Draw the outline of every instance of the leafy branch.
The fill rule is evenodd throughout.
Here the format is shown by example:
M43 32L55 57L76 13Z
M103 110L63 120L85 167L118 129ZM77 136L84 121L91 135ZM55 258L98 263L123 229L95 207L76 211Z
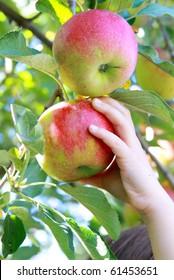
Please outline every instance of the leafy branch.
M49 48L52 49L52 42L44 36L44 34L40 32L38 28L32 23L32 20L36 18L28 19L22 16L13 9L4 3L5 2L0 1L0 10L8 17L10 21L15 21L18 25L19 26L29 30L39 39ZM37 15L38 17L38 14Z

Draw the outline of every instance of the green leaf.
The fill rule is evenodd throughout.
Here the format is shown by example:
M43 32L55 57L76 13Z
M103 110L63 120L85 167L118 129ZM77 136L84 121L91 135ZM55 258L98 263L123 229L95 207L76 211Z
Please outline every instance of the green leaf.
M26 40L21 31L11 31L7 33L2 37L0 39L0 55L3 56L9 57L20 56L31 56L39 53L40 52L34 49L26 47Z
M153 48L149 46L145 46L139 45L139 50L138 48L139 53L147 59L155 64L160 68L169 74L174 77L174 63L173 63L169 61L163 60L158 57L158 55L157 51Z
M11 160L15 166L15 170L16 169L19 171L21 171L23 167L23 161L20 159L21 157L20 153L18 149L14 147L15 148L11 148L8 152L9 156Z
M156 128L158 128L163 131L170 133L172 136L173 134L173 128L167 123L158 118L157 118L154 116L149 116L149 122L151 125L152 126Z
M81 186L74 188L68 185L59 185L59 189L60 188L64 191L69 194L85 206L98 220L108 233L113 239L117 239L119 237L120 231L120 224L118 218L117 212L112 208L107 199L103 191L99 189L93 187Z
M136 90L134 91L124 90L120 89L120 90L114 92L110 94L110 98L111 97L117 100L126 106L129 110L137 112L149 114L153 115L162 120L166 122L171 126L173 127L174 125L174 113L173 111L168 105L159 95L152 91L140 91Z
M173 17L174 17L174 9L173 7L169 7L161 5L156 3L151 3L153 4L150 4L141 10L136 14L136 18L138 16L147 15L151 16L155 18L161 17L167 15Z
M73 15L69 7L66 6L63 2L64 1L56 0L40 0L36 3L36 7L38 11L48 13L52 15L56 21L57 19L59 23L62 24L63 24L73 16Z
M0 202L1 208L7 205L8 205L8 204L10 200L10 192L6 191L8 192L4 192L0 197Z
M38 51L33 49L26 46L26 40L20 30L18 31L12 31L6 34L2 37L0 39L0 56L8 57L9 58L15 61L20 62L26 64L31 67L44 73L49 75L53 78L54 78L57 70L57 64L54 58L51 56L47 54L41 53Z
M73 242L73 238L72 229L78 237L82 244L89 254L93 259L114 259L114 257L100 237L100 236L95 233L89 229L80 226L73 220L75 219L65 217L64 215L47 206L42 204L40 207L41 213L38 214L38 217L49 227L57 241L62 250L66 255L70 259L75 259Z
M57 63L55 59L51 56L47 54L43 53L42 53L31 56L27 56L21 57L23 56L13 57L8 57L14 60L19 62L24 63L29 66L46 74L47 74L53 78L56 74L57 68Z
M27 208L20 206L10 206L8 210L12 212L14 214L19 217L23 220L27 220L29 216L29 212L28 212Z
M14 104L12 105L11 106L11 110L13 121L15 125L16 131L22 143L31 151L32 155L39 154L37 153L42 153L43 149L44 142L44 138L42 129L39 123L38 124L37 116L31 112L28 108Z
M27 246L21 247L13 254L11 259L14 260L27 260L31 259L32 256L36 256L40 251L40 248L34 245L30 246Z
M66 221L71 227L81 242L84 247L91 257L92 259L99 260L106 260L115 259L111 252L108 249L108 248L104 242L99 235L98 235L89 229L78 225L72 218L66 218Z
M73 260L75 259L73 241L73 235L71 230L69 226L66 225L65 220L63 215L57 211L54 210L42 204L42 207L41 205L40 209L42 212L38 214L39 219L41 219L50 229L59 245L62 250L68 258L68 259Z
M142 5L144 3L149 1L147 0L134 0L133 3L132 8L136 8Z
M123 10L131 8L133 3L133 0L129 0L125 1L126 0L120 0L119 3L118 9L117 12Z
M1 195L0 195L0 210L3 206L4 202L3 196Z
M27 178L27 184L29 184L37 182L45 182L47 175L41 168L35 158L33 158L28 165L26 171L24 175L24 178ZM39 185L35 186L34 184L34 186L30 186L26 188L23 189L23 193L28 196L30 197L34 197L42 193L44 187L43 185Z
M8 167L10 164L10 158L8 152L5 150L0 150L0 166Z
M13 253L17 250L24 240L26 236L26 233L22 222L20 218L15 215L9 215L7 214L6 218L5 218L3 226L3 230L4 232L1 240L3 244L2 252L4 257L6 258L8 255Z

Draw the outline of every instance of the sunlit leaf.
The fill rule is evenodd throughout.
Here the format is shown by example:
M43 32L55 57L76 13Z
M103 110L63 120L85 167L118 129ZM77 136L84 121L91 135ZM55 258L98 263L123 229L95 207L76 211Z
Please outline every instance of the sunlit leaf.
M11 206L9 207L9 211L10 211L14 214L19 217L23 220L27 220L29 216L29 212L28 212L27 208L19 206Z
M166 122L172 126L174 126L174 113L173 111L167 104L159 95L152 91L140 91L136 90L132 91L124 90L120 89L115 92L110 94L110 98L111 97L117 100L126 106L126 107L132 111L149 114L153 115Z
M10 199L10 192L7 191L3 193L0 197L0 203L1 207L3 207L7 205L9 203Z
M21 32L22 31L11 31L0 38L0 56L4 56L18 62L24 63L29 66L53 77L55 76L57 69L57 64L54 58L48 54L42 53L34 49L26 47L26 40L24 36Z
M19 150L16 148L11 148L8 152L9 156L15 167L15 169L19 170L20 171L21 171L23 166L23 162L20 158L21 156Z
M11 31L7 33L2 37L0 39L0 55L3 56L9 57L22 56L31 56L39 53L40 52L34 49L26 47L26 40L21 31Z
M5 150L0 150L0 166L8 167L10 164L10 158L8 152Z
M3 216L3 213L1 207L0 208L0 220Z
M73 241L73 237L72 232L69 226L65 224L65 220L62 217L64 216L57 211L56 211L46 206L43 206L43 205L39 208L42 209L41 213L38 214L39 219L41 219L50 229L59 245L62 250L68 258L68 259L72 260L75 259L74 248Z
M89 254L92 259L99 260L104 260L115 259L111 252L110 252L108 248L104 242L99 235L90 230L90 229L80 226L76 223L74 219L70 218L66 218L66 221L71 227L81 242Z
M73 15L71 11L63 2L64 1L56 0L39 0L36 4L36 6L37 10L51 14L52 16L62 24L63 24L73 16L71 15Z
M69 194L76 199L81 203L89 210L93 213L93 214L99 221L107 231L109 234L113 239L117 239L120 233L120 224L118 218L117 212L112 208L107 199L103 191L99 189L93 187L79 186L76 188L72 188L71 186L62 184L64 185L62 185L58 186L64 191Z
M11 110L14 124L17 132L22 142L32 153L32 155L34 155L38 153L42 153L43 149L44 142L44 138L43 134L42 129L39 123L38 124L37 116L28 109L28 108L14 104L11 106Z

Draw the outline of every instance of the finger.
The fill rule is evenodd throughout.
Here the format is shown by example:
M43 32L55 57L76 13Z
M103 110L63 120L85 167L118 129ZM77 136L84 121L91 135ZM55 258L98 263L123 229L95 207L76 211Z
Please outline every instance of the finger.
M92 102L94 108L98 111L105 115L110 121L113 125L114 125L116 134L126 143L129 145L132 145L135 141L135 133L134 126L132 125L130 125L130 123L126 117L125 115L124 115L118 110L114 107L107 103L103 102L100 100L95 98Z
M102 140L106 145L110 147L113 152L116 156L117 159L120 158L124 159L125 158L129 157L129 153L130 153L128 146L116 135L104 129L94 125L90 125L89 128L90 133L96 137Z
M134 129L134 126L131 115L129 110L121 104L121 103L114 99L109 97L100 97L99 100L111 106L117 110L121 113L122 113L124 117L126 117L127 120ZM95 99L92 103L94 102L95 104Z
M100 99L98 99L108 104L109 105L113 106L114 108L118 110L124 115L127 117L129 117L131 120L132 122L130 111L119 102L115 99L108 97L107 97L103 96L105 97L100 97Z

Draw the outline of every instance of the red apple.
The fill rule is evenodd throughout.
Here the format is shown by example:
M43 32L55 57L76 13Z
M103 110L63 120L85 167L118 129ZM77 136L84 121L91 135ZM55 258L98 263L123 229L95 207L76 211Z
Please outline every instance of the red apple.
M100 140L92 136L88 130L89 124L95 124L108 130L114 133L114 129L111 123L107 120L105 116L93 109L90 100L73 100L61 102L49 108L40 117L39 121L43 129L45 141L44 150L44 155L37 155L37 160L44 171L50 176L61 181L76 181L96 174L104 170L111 162L114 156L109 147Z
M165 99L170 99L174 98L174 77L173 77L148 60L141 55L139 55L137 64L136 69L136 74L137 82L140 87L145 90L152 90L159 94L159 95ZM160 58L165 60L169 60L170 58L168 52L160 48L156 48L157 51Z
M72 17L60 28L55 37L53 45L53 53L58 64L58 70L61 79L67 86L80 95L91 96L91 97L104 95L108 94L124 84L130 77L135 69L138 51L136 38L132 29L125 19L115 13L105 10L99 10L95 9L82 12Z

